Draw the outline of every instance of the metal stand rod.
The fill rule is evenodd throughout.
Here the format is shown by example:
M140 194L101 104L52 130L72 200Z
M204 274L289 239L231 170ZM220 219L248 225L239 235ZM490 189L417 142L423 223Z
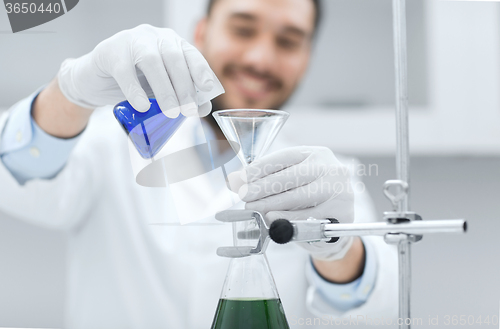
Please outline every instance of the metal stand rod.
M382 236L386 234L413 234L415 235L437 233L462 233L466 231L466 222L462 219L458 219L454 220L437 220L411 221L406 223L394 224L385 222L367 223L339 224L324 224L324 233L325 237L358 236L377 235Z
M399 276L399 316L402 320L399 328L410 328L411 326L410 306L411 286L411 242L406 238L400 241L398 245Z
M408 123L408 101L407 78L406 25L406 17L405 0L393 0L393 29L395 66L396 110L397 147L396 160L397 178L409 184L409 146ZM410 312L411 265L410 260L411 246L408 237L402 239L398 242L399 265L399 317L403 320L400 329L410 328L411 319ZM397 203L397 212L403 214L409 210L408 193Z
M396 159L396 171L398 179L410 184L409 171L410 160L409 155L408 110L407 68L406 34L405 3L406 0L393 0L393 22L395 67L396 113L397 146ZM399 201L398 212L405 212L409 210L408 195Z

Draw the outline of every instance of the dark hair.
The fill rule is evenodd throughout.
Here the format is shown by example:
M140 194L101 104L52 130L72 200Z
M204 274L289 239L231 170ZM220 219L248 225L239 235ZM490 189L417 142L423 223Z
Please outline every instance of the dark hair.
M312 1L315 9L314 29L315 33L316 32L319 26L321 18L321 0L310 0L308 1ZM208 17L211 13L212 9L214 5L218 0L209 0L208 2L207 13Z

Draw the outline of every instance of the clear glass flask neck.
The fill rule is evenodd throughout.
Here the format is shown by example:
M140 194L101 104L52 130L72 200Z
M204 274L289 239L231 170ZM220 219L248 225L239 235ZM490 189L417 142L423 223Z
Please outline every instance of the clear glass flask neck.
M221 298L226 299L242 298L247 299L268 299L279 298L275 283L265 254L257 254L251 256L231 259L230 263L222 291Z

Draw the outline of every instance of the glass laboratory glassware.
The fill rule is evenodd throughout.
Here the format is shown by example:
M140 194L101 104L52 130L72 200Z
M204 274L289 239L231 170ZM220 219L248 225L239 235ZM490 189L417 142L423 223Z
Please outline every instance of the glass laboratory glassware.
M250 256L239 258L233 258L230 263L221 295L211 329L287 329L289 328L286 318L265 254L255 254Z
M269 148L283 125L289 117L289 113L279 110L242 109L240 110L233 109L229 110L223 110L217 111L212 114L225 136L232 146L236 144L230 142L237 142L238 148L233 147L243 165L246 166L250 163L264 154Z
M143 113L135 110L127 100L119 103L114 107L113 112L116 118L130 138L133 144L141 156L146 159L153 158L162 148L178 129L184 121L187 118L181 114L176 118L170 118L164 115L157 103L156 99L150 99L151 106L148 111Z
M211 329L285 329L289 328L270 268L265 254L251 254L251 255L231 259L221 295ZM246 166L266 152L289 116L286 112L277 110L240 109L242 110L223 110L214 112L213 116L244 166ZM234 245L240 246L251 243L250 239L238 239L238 232L249 232L255 229L255 221L233 222Z

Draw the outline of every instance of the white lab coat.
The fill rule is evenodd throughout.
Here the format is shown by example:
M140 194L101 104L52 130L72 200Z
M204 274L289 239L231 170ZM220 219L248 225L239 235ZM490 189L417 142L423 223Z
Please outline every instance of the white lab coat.
M0 161L0 210L12 216L43 227L66 231L68 238L68 264L66 328L78 329L167 328L179 329L210 328L228 265L228 259L216 256L217 246L232 245L231 226L168 226L148 225L169 217L165 188L147 188L137 184L131 168L126 137L108 107L96 111L65 167L55 178L48 180L34 179L21 187ZM278 246L271 243L267 254L286 314L289 318L304 319L330 314L341 314L329 307L308 283L305 275L306 251L293 244ZM397 316L397 256L395 250L380 239L374 237L368 239L375 247L378 265L377 281L370 298L364 305L343 314L348 317L359 315L374 317ZM356 197L356 220L374 220L367 194ZM205 195L206 200L193 200L193 202L217 202L217 195ZM0 119L1 132L7 119L6 113Z

